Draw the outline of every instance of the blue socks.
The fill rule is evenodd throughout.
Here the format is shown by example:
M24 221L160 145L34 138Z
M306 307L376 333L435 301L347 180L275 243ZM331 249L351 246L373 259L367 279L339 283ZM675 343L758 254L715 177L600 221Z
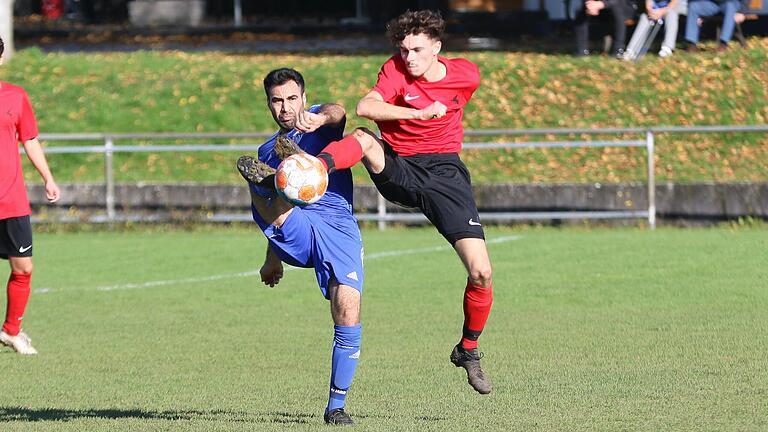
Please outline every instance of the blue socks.
M347 392L352 383L360 352L362 325L358 324L354 326L344 326L334 325L334 342L332 360L332 369L330 386L329 401L325 412L344 407Z

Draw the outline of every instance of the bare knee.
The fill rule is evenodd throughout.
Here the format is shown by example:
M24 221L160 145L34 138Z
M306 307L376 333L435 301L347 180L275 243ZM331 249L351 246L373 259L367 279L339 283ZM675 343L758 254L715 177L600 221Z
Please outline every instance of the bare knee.
M381 146L378 139L374 133L368 129L363 127L360 127L355 129L352 133L356 140L360 143L363 153L364 154L368 154L373 148Z
M491 286L492 278L492 270L490 266L471 268L468 276L470 281L473 285L485 288L489 288Z
M11 268L12 272L17 273L25 274L26 275L31 274L33 270L33 266L31 258L19 258L11 260Z
M336 325L348 326L357 325L360 321L360 301L361 299L360 292L350 286L342 285L331 286L330 298L331 308L331 313L333 320Z
M359 307L353 307L346 307L334 308L332 312L332 316L334 324L344 326L351 326L359 324Z

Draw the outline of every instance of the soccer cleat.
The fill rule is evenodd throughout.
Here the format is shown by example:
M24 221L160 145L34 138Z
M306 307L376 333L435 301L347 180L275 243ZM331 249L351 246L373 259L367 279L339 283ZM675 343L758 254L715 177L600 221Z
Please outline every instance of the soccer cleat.
M4 331L0 331L0 343L10 347L20 354L29 355L38 354L37 350L31 345L31 340L26 333L22 332L15 336L10 335Z
M466 370L469 384L478 392L482 394L486 394L490 393L492 388L490 380L481 369L480 362L482 355L478 353L477 349L466 350L458 343L454 348L450 356L450 361L457 367L462 367Z
M297 154L304 151L291 139L283 135L278 137L274 146L274 150L276 155L282 160L283 160L292 155Z
M354 422L350 416L350 415L345 412L343 408L339 408L329 411L324 414L324 420L326 424L333 425L354 425Z
M244 155L237 160L237 169L245 180L252 184L274 190L274 175L276 170L268 165L250 156Z

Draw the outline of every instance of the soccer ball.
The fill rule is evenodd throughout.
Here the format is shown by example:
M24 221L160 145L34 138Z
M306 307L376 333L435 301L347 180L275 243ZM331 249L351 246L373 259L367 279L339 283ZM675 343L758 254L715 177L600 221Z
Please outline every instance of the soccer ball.
M304 206L317 202L326 191L328 183L328 175L326 169L319 159L306 153L298 153L290 156L283 160L278 167L275 177L275 184L278 194L287 201L295 205Z

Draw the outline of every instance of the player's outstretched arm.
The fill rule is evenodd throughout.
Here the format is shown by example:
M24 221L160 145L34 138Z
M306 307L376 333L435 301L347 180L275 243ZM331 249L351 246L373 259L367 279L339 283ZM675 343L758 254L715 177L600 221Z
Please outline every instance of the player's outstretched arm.
M264 264L260 270L261 279L264 284L273 287L278 284L283 275L283 265L280 259L272 250L268 245Z
M298 116L295 127L298 130L304 133L310 133L325 125L340 125L345 119L346 113L344 108L340 105L333 103L321 105L317 113L313 113L308 111L301 111Z
M58 201L60 197L60 190L54 179L49 167L43 150L37 138L24 142L24 146L27 156L44 181L46 197L50 203Z
M376 90L370 92L359 101L356 110L356 115L375 121L410 120L428 120L443 117L446 113L446 106L437 101L422 109L417 109L399 106L385 102L383 98Z

